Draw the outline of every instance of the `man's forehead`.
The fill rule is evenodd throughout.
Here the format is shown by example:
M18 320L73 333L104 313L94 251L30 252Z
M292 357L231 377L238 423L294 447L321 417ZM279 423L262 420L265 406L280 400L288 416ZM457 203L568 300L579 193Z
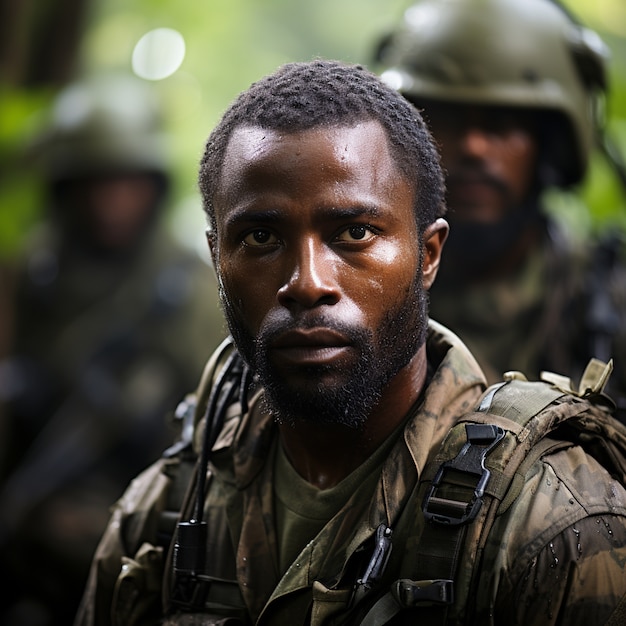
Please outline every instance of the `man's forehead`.
M300 138L303 144L313 138L318 138L322 136L344 138L348 135L357 135L351 132L357 129L362 129L364 133L368 134L374 137L387 139L387 134L381 122L374 118L365 118L358 120L342 123L321 124L306 128L293 130L287 129L270 128L254 125L243 124L236 127L233 131L228 143L225 158L234 157L250 160L260 157L270 145L274 146L282 140Z
M333 177L336 183L351 181L366 187L373 186L389 187L401 180L416 192L415 181L405 175L383 123L374 118L369 117L352 123L340 124L322 124L299 130L270 129L256 125L246 124L238 125L232 132L225 151L215 197L216 203L221 203L228 195L231 200L237 195L244 193L244 188L248 185L247 194L254 188L267 190L273 185L283 186L287 179L292 186L301 179L323 186ZM304 172L317 172L318 179L311 178Z
M243 160L248 161L255 160L262 156L270 142L280 137L283 133L282 132L257 126L245 125L240 125L234 129L229 139L224 156L225 161L234 160Z

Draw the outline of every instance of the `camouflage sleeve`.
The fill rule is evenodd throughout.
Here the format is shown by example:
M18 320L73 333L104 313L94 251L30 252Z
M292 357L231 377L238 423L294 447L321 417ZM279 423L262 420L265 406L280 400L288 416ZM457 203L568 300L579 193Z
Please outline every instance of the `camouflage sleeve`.
M97 548L92 563L84 594L73 626L101 626L158 623L139 619L139 610L144 615L155 612L154 602L160 612L160 588L162 573L160 554L162 549L149 544L155 541L158 524L158 513L163 507L167 487L170 481L163 469L168 462L162 459L133 480L126 491L114 506L110 520Z
M486 590L478 590L491 596L483 605L488 607L491 614L483 623L528 626L600 626L606 623L626 592L626 490L578 446L548 456L534 465L518 499L496 522L490 545L485 550Z
M626 591L626 517L609 515L588 517L571 525L555 537L517 571L511 573L511 590L501 590L495 612L495 623L546 626L599 626L607 623L613 611Z

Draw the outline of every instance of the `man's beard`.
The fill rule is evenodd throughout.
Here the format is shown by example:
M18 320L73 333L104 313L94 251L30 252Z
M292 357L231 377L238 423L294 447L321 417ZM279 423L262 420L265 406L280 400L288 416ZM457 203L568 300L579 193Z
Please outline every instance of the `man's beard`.
M475 279L500 266L508 253L525 234L535 228L543 229L544 219L541 214L538 203L533 199L527 203L520 205L497 221L492 223L457 220L452 216L449 218L450 232L446 242L445 254L442 259L438 275L439 282L435 281L434 289L443 284L463 284L469 279Z
M222 300L227 321L239 352L254 371L263 387L265 408L279 422L292 424L299 420L325 424L341 425L356 429L362 426L380 399L385 386L414 356L425 341L427 328L428 293L421 286L421 271L407 291L403 300L393 309L388 312L380 326L375 331L347 324L319 315L308 317L304 320L293 319L286 310L283 318L273 319L263 327L256 340L240 321L239 316L222 292ZM348 339L357 356L348 368L342 363L326 365L315 365L299 368L299 372L310 376L310 383L296 387L287 383L269 359L269 347L276 336L292 329L302 329L322 327L335 330ZM332 374L336 375L333 384L324 383L322 379Z

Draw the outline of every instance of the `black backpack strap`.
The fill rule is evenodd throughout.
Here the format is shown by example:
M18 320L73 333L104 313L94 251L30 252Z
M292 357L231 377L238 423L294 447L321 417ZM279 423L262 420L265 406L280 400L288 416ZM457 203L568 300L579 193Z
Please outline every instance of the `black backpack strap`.
M415 572L419 588L426 581L434 581L440 587L444 584L453 591L445 594L444 599L430 604L424 624L445 624L450 606L466 596L472 581L470 576L458 576L461 555L465 564L479 561L481 548L499 506L509 489L515 470L527 456L540 432L529 427L531 420L564 393L545 384L512 381L491 387L483 397L476 412L465 416L450 432L444 441L438 455L424 470L419 491L426 523L418 547ZM473 541L466 541L469 532Z
M157 525L158 538L157 542L167 552L174 534L185 501L189 496L189 485L195 484L196 480L198 454L194 449L194 436L196 424L206 412L210 392L214 382L223 368L227 357L233 350L232 338L228 337L220 345L212 355L204 369L200 383L196 391L187 395L178 405L174 413L174 422L179 438L163 452L162 458L172 460L163 467L170 480L164 508L160 513Z
M247 399L252 380L249 370L229 337L220 347L205 370L201 383L195 395L197 402L195 407L189 406L186 415L187 420L191 414L194 422L188 431L183 427L182 431L189 433L180 452L181 459L185 459L185 452L192 452L192 471L185 476L181 473L183 489L177 491L184 498L177 502L178 513L170 540L171 547L166 565L164 586L166 605L191 615L196 611L204 612L206 603L213 599L219 604L238 606L243 605L237 581L230 581L207 576L204 569L208 537L209 524L204 519L204 499L211 475L209 468L211 453L215 445L223 445L228 438L219 438L224 430L232 432L248 409ZM235 411L230 410L234 405L238 405Z
M362 626L377 626L385 624L402 612L419 608L420 625L445 625L449 609L457 599L457 574L460 557L467 558L465 550L468 528L472 528L474 534L486 524L487 516L493 516L495 507L484 506L485 500L489 503L496 497L503 498L509 483L501 468L509 465L508 457L514 454L517 442L528 439L527 421L564 393L541 383L526 410L526 418L520 420L521 412L514 409L516 399L521 393L520 389L507 389L504 401L499 397L495 413L493 403L504 384L498 384L487 390L475 412L465 416L449 432L436 456L425 468L420 479L419 496L426 521L415 557L415 578L397 580L388 592L377 601L362 621ZM508 443L500 455L500 463L488 465L487 461L504 442Z

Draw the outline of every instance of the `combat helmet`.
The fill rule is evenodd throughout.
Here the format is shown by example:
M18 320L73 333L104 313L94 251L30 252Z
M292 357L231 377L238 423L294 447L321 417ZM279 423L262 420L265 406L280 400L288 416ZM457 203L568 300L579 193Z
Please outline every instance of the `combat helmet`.
M566 186L579 182L585 174L598 129L600 107L607 84L608 49L595 32L583 26L555 0L421 0L407 9L399 27L382 39L376 51L376 60L380 67L382 79L409 99L418 102L423 99L484 105L511 106L550 112L550 157L552 168L559 173L555 184Z
M44 177L52 183L98 173L149 172L167 178L166 140L163 130L162 112L156 95L144 81L125 74L105 74L74 82L60 91L53 104L47 125L31 146L34 164L39 167Z

